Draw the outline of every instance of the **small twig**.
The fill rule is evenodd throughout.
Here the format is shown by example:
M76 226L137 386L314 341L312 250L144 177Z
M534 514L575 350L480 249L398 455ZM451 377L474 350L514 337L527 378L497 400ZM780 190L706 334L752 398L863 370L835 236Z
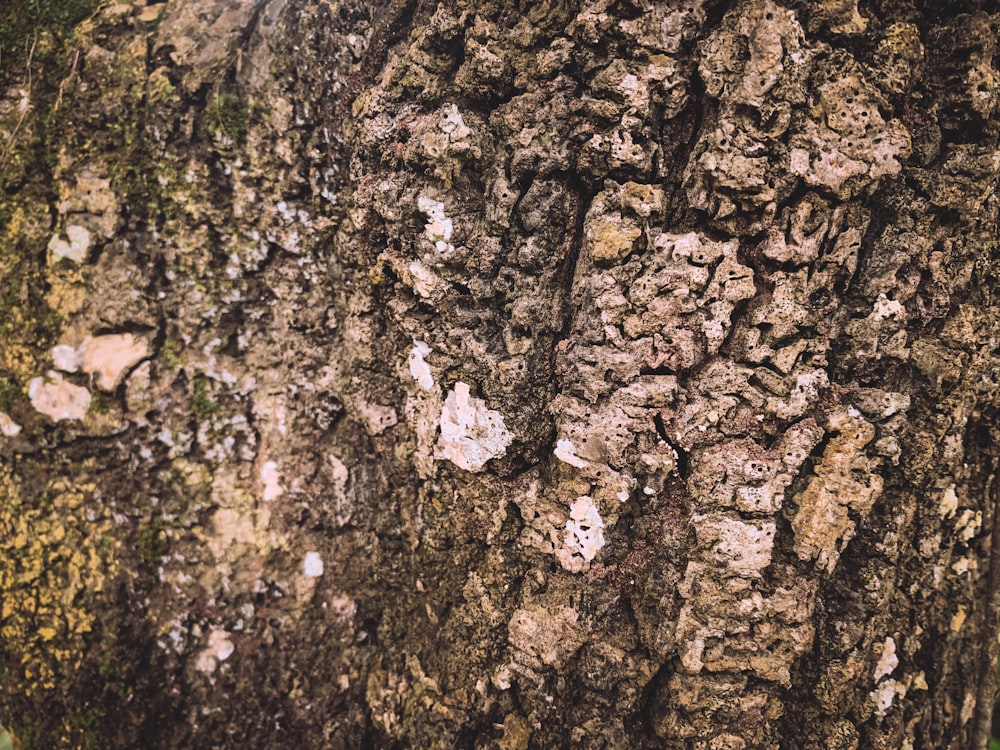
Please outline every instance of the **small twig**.
M67 82L75 73L77 69L80 53L80 49L75 49L74 52L73 58L68 75L62 79L59 85L56 99L52 109L56 111L60 108L62 101L65 86Z
M27 116L30 105L31 90L33 84L31 72L33 57L38 39L37 28L33 35L33 40L25 65L25 83L28 99L28 105L24 106L17 123L12 131L0 160L0 171L4 168L13 149L18 134Z
M66 88L66 81L73 77L73 74L76 73L76 67L80 61L80 50L76 48L73 52L73 61L69 68L69 74L59 82L59 91L56 95L56 102L52 106L52 111L55 112L62 106L62 93L64 88Z

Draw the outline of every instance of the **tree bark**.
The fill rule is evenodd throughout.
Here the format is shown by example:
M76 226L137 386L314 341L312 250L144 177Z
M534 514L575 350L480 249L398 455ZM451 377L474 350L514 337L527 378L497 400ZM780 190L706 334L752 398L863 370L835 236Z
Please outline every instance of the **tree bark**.
M679 748L705 750L985 747L994 697L1000 571L997 497L999 80L994 6L987 3L550 0L536 2L173 0L161 5L106 5L69 30L37 26L0 73L0 431L1 722L18 748Z

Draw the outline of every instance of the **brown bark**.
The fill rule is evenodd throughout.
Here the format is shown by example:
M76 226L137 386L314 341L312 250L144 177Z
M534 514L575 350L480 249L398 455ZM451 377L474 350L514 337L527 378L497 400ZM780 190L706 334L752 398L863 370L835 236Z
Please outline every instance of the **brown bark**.
M163 6L106 6L65 41L43 30L31 77L4 70L0 104L3 337L0 341L0 590L1 721L19 747L644 748L980 748L988 737L998 630L997 471L997 15L985 3L544 1L535 3L172 0Z

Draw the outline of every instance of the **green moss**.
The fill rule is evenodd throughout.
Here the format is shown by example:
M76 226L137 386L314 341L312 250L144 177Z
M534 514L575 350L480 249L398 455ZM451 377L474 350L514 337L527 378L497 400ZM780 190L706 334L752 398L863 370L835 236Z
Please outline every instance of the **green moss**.
M12 381L4 377L0 377L0 411L8 412L17 399L21 397L21 389Z
M150 522L141 529L140 534L139 546L144 561L151 566L158 565L167 551L166 523L161 516L155 516Z
M40 51L48 52L50 48L61 44L44 43L43 37L50 35L55 37L57 42L67 41L76 25L93 14L101 4L103 0L9 0L0 5L0 82L9 76L20 75L29 55L38 56ZM44 49L38 50L41 42Z
M199 377L194 379L193 388L193 392L190 401L191 407L199 421L204 421L208 420L218 407L218 403L209 397L206 382L204 378Z
M90 412L101 415L109 413L112 405L110 399L105 395L99 392L94 392L92 395L90 405Z
M173 340L167 340L162 347L162 353L164 364L169 368L175 368L180 365L182 361L181 356L182 347L179 343Z
M228 148L237 143L245 134L247 130L248 116L247 109L238 95L231 93L221 95L208 105L205 112L205 125L208 132L217 145Z

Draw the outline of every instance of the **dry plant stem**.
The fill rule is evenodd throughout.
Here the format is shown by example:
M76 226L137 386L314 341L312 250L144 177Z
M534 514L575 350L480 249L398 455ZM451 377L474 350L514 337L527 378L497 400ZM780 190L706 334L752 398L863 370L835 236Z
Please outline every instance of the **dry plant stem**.
M23 106L18 122L13 130L0 160L0 171L4 168L16 142L17 136L24 122L29 110L29 106ZM25 66L25 79L27 94L30 99L32 84L31 67L34 53L37 43L37 32L35 33Z

